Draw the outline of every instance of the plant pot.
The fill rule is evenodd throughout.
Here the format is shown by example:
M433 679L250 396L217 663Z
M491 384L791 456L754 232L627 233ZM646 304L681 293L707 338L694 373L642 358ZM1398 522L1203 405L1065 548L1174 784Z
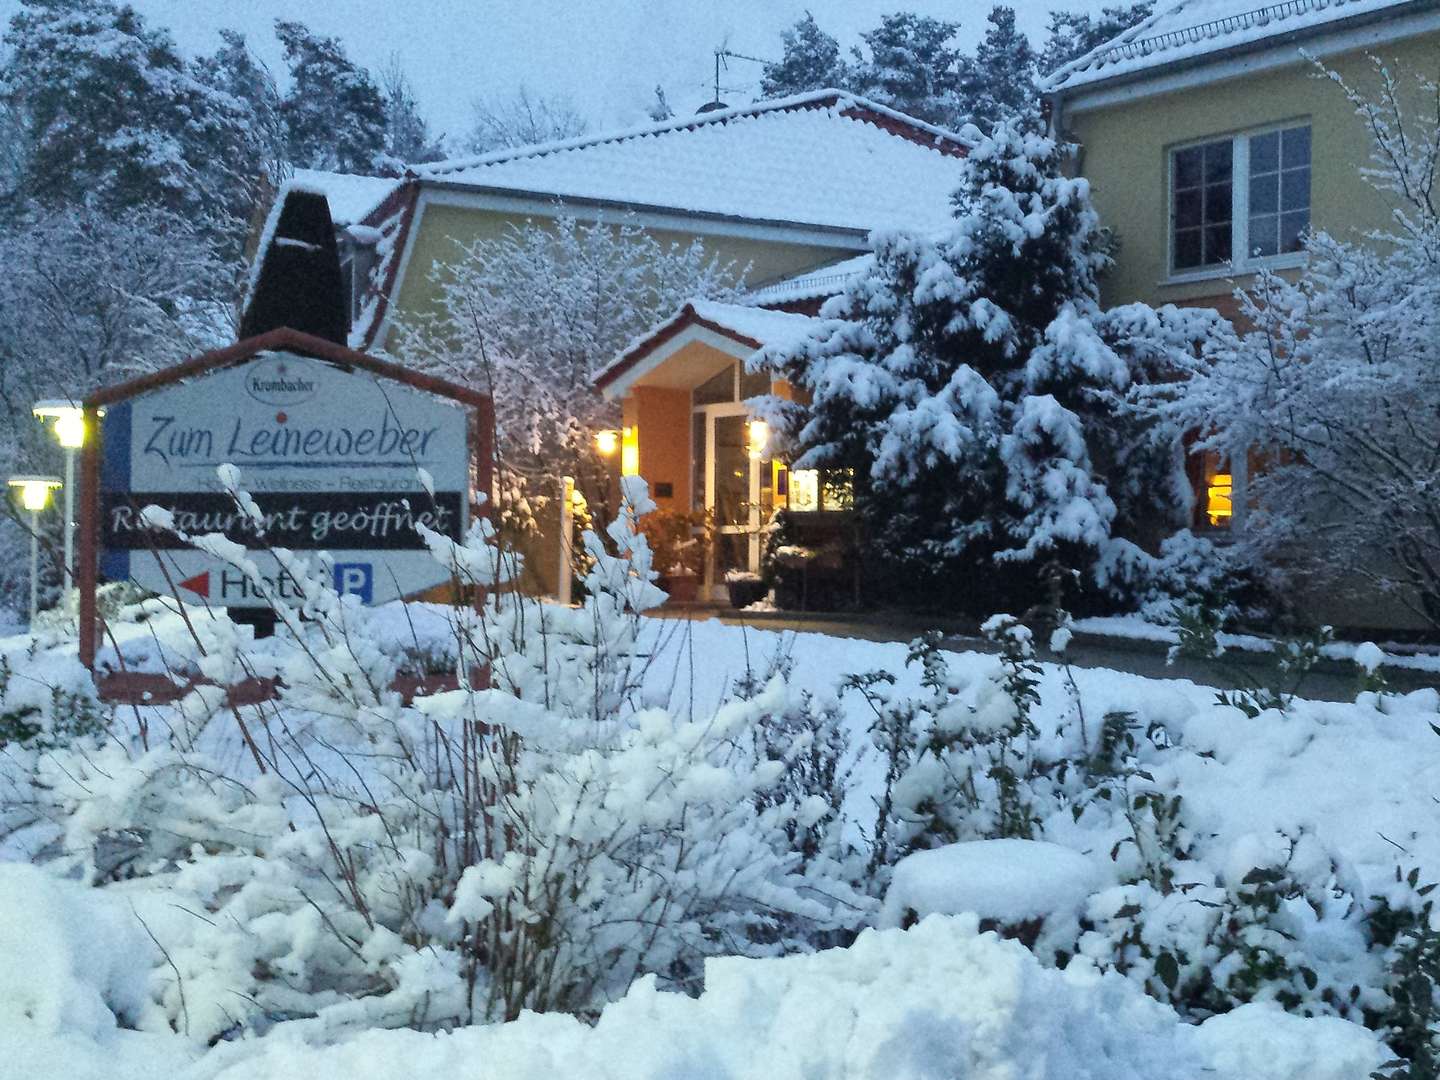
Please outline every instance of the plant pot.
M726 583L731 607L735 609L742 609L765 598L767 590L763 581L756 577L753 578L727 579Z
M698 599L699 589L699 576L688 574L678 575L662 575L658 581L659 586L669 595L670 602L693 602Z

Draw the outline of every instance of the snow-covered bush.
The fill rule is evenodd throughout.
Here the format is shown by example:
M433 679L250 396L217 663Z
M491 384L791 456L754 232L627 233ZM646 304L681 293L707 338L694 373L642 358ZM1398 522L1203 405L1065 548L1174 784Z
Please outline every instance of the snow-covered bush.
M652 507L641 480L629 479L606 543L590 532L586 599L577 609L547 606L506 585L518 567L482 517L463 543L426 532L430 550L485 600L451 614L461 688L405 704L394 689L396 651L381 648L373 610L334 592L331 561L274 549L294 600L283 600L243 548L218 535L184 537L246 576L277 614L281 631L265 649L224 617L195 618L187 669L204 677L147 742L132 731L6 759L7 779L27 788L37 816L55 822L54 869L97 885L134 877L161 877L188 915L156 930L167 950L154 990L177 1029L201 1039L261 1030L276 1021L310 1017L317 1031L514 1018L524 1009L593 1012L647 972L676 988L698 989L705 956L723 953L774 955L808 946L810 935L857 922L867 905L849 894L832 859L803 857L791 844L808 829L823 837L831 804L774 786L804 761L833 770L805 780L812 790L834 773L834 747L815 747L804 722L760 736L757 725L794 711L797 701L779 676L706 714L640 699L646 657L637 645L643 613L662 601L637 519ZM250 678L277 678L277 698L251 707L230 704L225 688ZM254 512L236 469L221 475L241 511ZM162 511L147 509L152 527L172 527Z
M1050 767L1033 753L1038 731L1030 718L1038 675L1029 630L1010 616L998 615L985 623L985 632L1001 653L983 679L970 683L954 675L934 633L912 641L907 663L920 665L923 693L917 697L894 693L894 675L879 671L847 678L842 688L860 694L874 714L871 737L885 764L885 782L872 835L871 865L879 883L886 881L887 868L912 851L968 840L992 838L1031 838L1037 828L1041 803L1052 804L1057 792L1047 773Z
M810 398L808 405L769 398L765 411L800 468L854 468L856 505L869 531L872 581L888 595L960 606L975 612L1022 610L1044 593L1033 567L1051 560L1079 573L1084 595L1128 600L1152 590L1166 576L1145 550L1182 525L1193 496L1183 470L1180 425L1133 404L1140 390L1188 371L1220 320L1215 313L1137 305L1102 310L1096 276L1108 265L1107 242L1084 180L1061 175L1069 147L1002 125L974 146L959 169L955 224L941 236L898 232L876 234L874 267L822 310L828 321L808 341L763 352L755 363L775 369Z
M1246 495L1253 505L1244 529L1245 541L1272 558L1277 554L1322 586L1341 574L1353 584L1357 576L1440 628L1440 489L1433 483L1440 443L1440 212L1440 102L1433 79L1406 80L1377 64L1378 93L1369 97L1342 83L1373 140L1373 166L1365 171L1393 211L1389 231L1354 242L1317 231L1305 239L1306 269L1296 281L1265 272L1240 300L1247 332L1207 355L1172 395L1164 415L1205 434L1199 446L1233 458L1249 454L1256 462Z

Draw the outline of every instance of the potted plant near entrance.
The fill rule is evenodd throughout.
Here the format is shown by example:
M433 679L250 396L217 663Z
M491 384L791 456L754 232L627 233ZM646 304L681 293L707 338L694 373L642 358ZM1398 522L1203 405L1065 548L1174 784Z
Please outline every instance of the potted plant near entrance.
M745 608L763 599L767 591L763 577L759 574L749 571L732 569L725 572L725 582L731 607L737 609Z
M644 516L640 522L640 530L646 537L653 554L652 564L660 574L657 583L676 602L693 602L698 598L700 583L704 576L710 548L710 527L708 515L703 511L656 510Z

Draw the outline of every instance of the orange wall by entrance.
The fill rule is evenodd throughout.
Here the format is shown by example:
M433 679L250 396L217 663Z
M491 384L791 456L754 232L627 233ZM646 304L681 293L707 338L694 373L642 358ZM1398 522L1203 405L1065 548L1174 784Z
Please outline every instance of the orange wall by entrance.
M691 394L689 390L637 386L624 402L624 425L635 427L638 435L639 473L649 484L650 491L660 509L685 511L690 507ZM670 484L673 494L668 499L657 493L657 486Z

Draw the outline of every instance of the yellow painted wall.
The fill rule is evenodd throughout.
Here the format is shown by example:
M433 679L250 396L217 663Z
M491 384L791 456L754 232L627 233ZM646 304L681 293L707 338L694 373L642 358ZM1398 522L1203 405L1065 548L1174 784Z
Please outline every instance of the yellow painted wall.
M639 443L639 475L646 480L659 509L685 511L690 508L691 396L689 389L671 389L641 386L636 388L626 400L627 425L633 408ZM656 494L657 484L672 484L673 495L668 499Z
M513 226L523 226L527 218L522 215L431 203L420 217L411 256L392 309L391 322L408 314L433 311L438 295L429 275L436 264L457 262L464 248L482 240L500 238ZM690 244L697 236L704 244L707 255L719 258L722 263L734 262L737 272L748 270L744 278L749 285L758 285L849 256L853 252L804 244L655 230L651 233L662 243ZM545 224L548 219L534 218L536 224Z
M1387 201L1358 172L1369 160L1371 144L1364 125L1337 85L1315 77L1316 68L1298 56L1295 66L1064 116L1067 133L1083 146L1078 171L1089 179L1102 222L1114 231L1120 243L1116 264L1103 283L1105 303L1193 301L1228 294L1234 287L1224 279L1167 285L1167 234L1169 223L1167 173L1168 151L1173 145L1292 120L1308 120L1312 128L1312 226L1344 238L1358 238L1365 230L1387 226ZM1434 79L1440 72L1440 32L1374 48L1393 69ZM1326 64L1368 95L1378 80L1365 51L1327 58Z

